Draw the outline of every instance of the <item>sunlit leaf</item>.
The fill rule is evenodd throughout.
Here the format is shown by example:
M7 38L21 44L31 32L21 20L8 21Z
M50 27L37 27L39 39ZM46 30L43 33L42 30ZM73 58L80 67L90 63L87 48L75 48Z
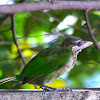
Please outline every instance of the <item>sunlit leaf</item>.
M29 83L23 85L23 89L35 89L35 86L31 84L27 84Z
M54 79L53 83L47 83L46 85L56 88L65 88L66 84L65 81L61 80L57 80L59 79L55 80Z
M29 49L25 49L23 52L23 56L26 57L31 57L33 55L33 51Z

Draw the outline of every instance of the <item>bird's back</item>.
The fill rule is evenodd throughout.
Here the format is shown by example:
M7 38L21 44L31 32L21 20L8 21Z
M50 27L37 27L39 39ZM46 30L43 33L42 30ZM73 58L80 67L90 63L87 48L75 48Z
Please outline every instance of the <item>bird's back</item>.
M25 83L29 82L30 83L31 81L36 84L40 84L44 83L43 80L45 80L46 76L53 72L54 72L61 68L66 64L69 59L70 56L72 52L68 49L67 49L60 47L55 47L51 48L48 48L43 50L39 53L33 58L32 58L30 62L25 66L20 75L17 76L18 80L22 80L24 85ZM48 79L49 81L50 76Z

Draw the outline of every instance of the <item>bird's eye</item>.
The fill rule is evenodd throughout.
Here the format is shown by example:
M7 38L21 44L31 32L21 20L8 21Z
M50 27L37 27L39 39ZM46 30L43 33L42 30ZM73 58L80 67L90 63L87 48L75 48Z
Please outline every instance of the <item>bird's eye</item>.
M77 45L80 46L82 45L82 42L78 42Z

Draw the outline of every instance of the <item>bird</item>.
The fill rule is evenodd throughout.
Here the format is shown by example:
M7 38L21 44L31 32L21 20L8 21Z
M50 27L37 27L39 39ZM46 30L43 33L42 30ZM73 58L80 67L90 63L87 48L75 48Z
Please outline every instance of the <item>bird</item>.
M0 80L0 85L1 85L8 82L15 81L21 81L22 83L22 85L26 83L37 85L41 87L46 90L55 89L52 87L50 87L46 85L46 83L50 83L54 81L53 80L59 77L65 73L69 72L74 66L77 60L77 57L80 51L81 53L82 49L86 48L92 45L94 43L90 41L85 41L78 37L72 36L67 36L60 45L53 47L51 47L44 49L41 51L34 57L28 62L22 70L20 74L12 77L5 78Z

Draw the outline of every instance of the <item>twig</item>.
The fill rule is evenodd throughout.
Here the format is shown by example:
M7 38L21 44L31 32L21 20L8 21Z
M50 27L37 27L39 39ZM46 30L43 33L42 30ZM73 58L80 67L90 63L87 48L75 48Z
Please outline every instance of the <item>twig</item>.
M69 25L67 26L77 29L75 30L79 30L83 32L88 33L88 31L87 30L82 27L84 26L80 27L79 27L75 25Z
M43 34L43 35L36 35L36 36L24 36L24 37L17 37L17 39L24 39L24 38L34 38L35 37L45 36L45 35L53 35L53 34ZM54 35L55 35L55 34Z
M56 17L51 14L46 10L42 11L43 13L50 17L54 18L56 22L61 23L63 23L60 19ZM83 29L83 28L86 24L86 23L81 27L79 27L75 25L68 25L68 26L76 29L77 30L78 30L88 33L87 30ZM67 25L67 24L66 23L66 25Z
M9 60L15 60L20 56L18 56L14 58L6 58L0 59L0 61Z
M10 16L8 14L6 15L2 18L0 18L0 27L2 25L5 20ZM26 0L22 0L18 1L18 3L21 3L25 1Z
M19 47L19 43L18 45L17 40L16 34L15 27L14 15L11 15L11 27L13 35L13 38L18 50L20 58L21 58L25 66L26 64L24 57L22 55L21 51Z
M5 17L0 18L0 27L2 25L5 20L10 16L8 15L3 16Z
M18 37L16 38L18 39L31 38L44 36L54 35L58 35L58 32L55 33L51 34L53 33L39 35L34 36L30 36Z
M0 45L12 45L14 43L12 42L4 41L0 41Z
M97 41L96 38L95 38L93 33L92 30L89 20L88 15L88 11L86 11L88 10L84 11L84 14L87 25L90 36L94 43L97 49L100 50L100 46L99 46Z
M56 26L52 24L40 19L27 13L25 13L26 15L38 21L46 24L51 26L55 28Z
M34 36L30 36L18 37L16 38L18 39L31 38L44 36L55 35L63 36L63 35L59 33L61 32L67 29L67 28L63 30L59 30L59 32L55 32L51 33L48 32L47 34L38 35ZM83 32L88 33L87 30L86 30L74 25L73 26L69 25L69 27L72 27Z
M0 34L1 32L5 32L11 30L11 28L8 28L8 29L1 31L0 30Z
M58 18L49 13L48 11L44 10L43 13L50 17L54 18L56 22L57 21L59 23L62 21Z

